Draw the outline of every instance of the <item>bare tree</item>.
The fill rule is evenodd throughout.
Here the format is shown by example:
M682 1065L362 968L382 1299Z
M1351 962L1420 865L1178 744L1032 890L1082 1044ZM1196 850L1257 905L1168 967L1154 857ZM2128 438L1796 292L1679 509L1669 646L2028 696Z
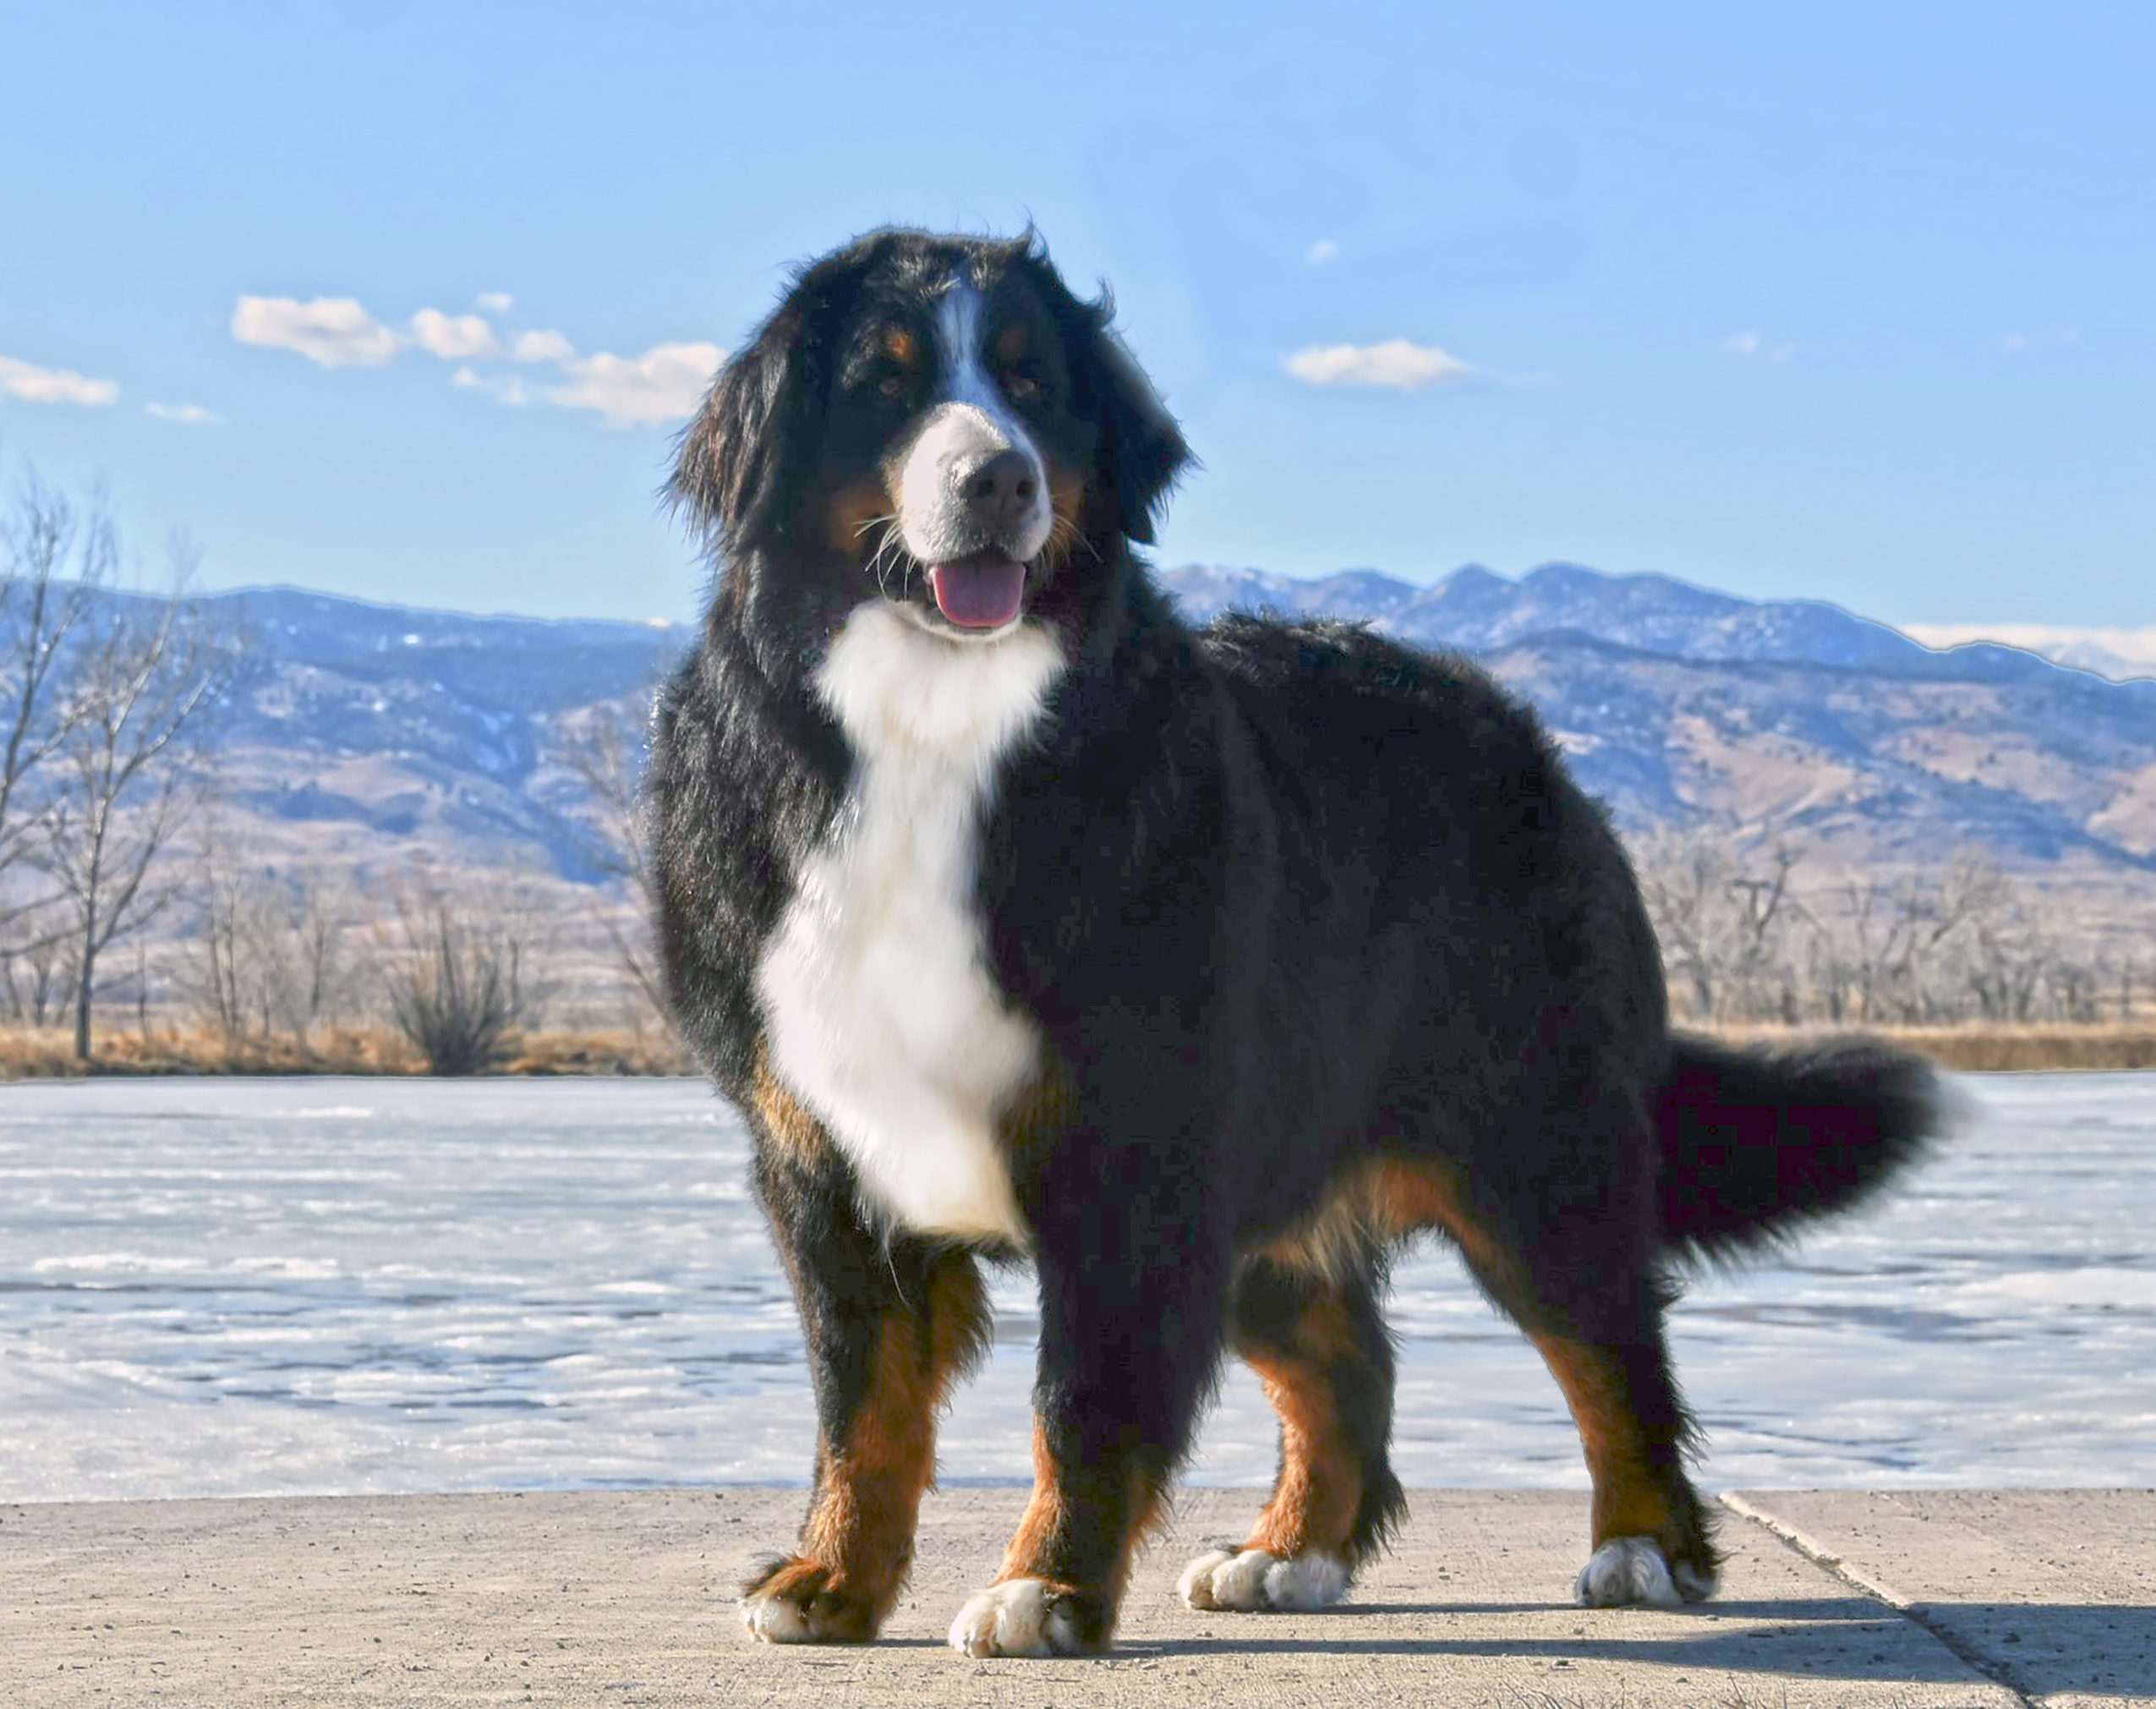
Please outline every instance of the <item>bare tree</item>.
M621 884L636 909L632 922L608 912L601 917L617 963L650 1013L670 1027L670 1016L649 930L654 902L643 786L645 745L643 724L617 704L603 704L588 709L561 742L561 760L587 788L591 812L571 821L575 835L591 863Z
M1957 850L1941 868L1863 878L1804 892L1797 882L1803 856L1785 841L1748 847L1708 830L1665 830L1640 839L1633 852L1677 1006L1695 1021L1825 1022L1933 1025L1974 1021L2001 1025L2048 1021L2089 1025L2109 1015L2133 1018L2138 969L2131 955L2092 935L2060 898L2031 898L1976 849Z
M280 924L275 1008L296 1043L305 1045L317 1025L337 1021L353 996L357 975L348 939L354 912L346 892L319 874L303 875L287 893Z
M1710 828L1669 828L1654 832L1636 844L1633 855L1644 904L1661 943L1666 971L1692 1018L1701 1021L1735 1018L1792 1018L1801 1006L1801 969L1806 958L1796 941L1812 927L1809 913L1793 891L1792 876L1802 857L1796 846L1779 839L1763 849L1744 850L1730 834Z
M255 874L233 857L217 827L205 837L197 891L200 907L193 928L183 942L180 987L194 1016L222 1035L229 1049L247 1037L259 1016L263 1032L268 1029L266 989L272 951L267 919L269 901Z
M516 1033L539 1024L548 993L539 969L544 947L539 917L512 877L459 898L437 885L397 894L394 936L381 946L384 988L392 1023L421 1054L435 1074L459 1076L482 1072L506 1055Z
M63 691L63 662L100 590L109 580L116 554L114 530L101 501L79 504L26 470L18 496L0 518L0 931L16 927L42 910L52 896L47 886L25 887L23 879L50 826L40 775L67 738L80 704Z
M318 1025L342 1015L356 994L358 983L350 940L358 914L344 885L313 869L284 873L253 857L244 842L233 839L219 813L208 813L200 837L200 855L189 893L193 907L181 932L175 983L197 1018L222 1034L229 1046L282 1031L304 1049Z
M1877 965L1870 983L1870 997L1882 1012L1875 1016L1869 1003L1863 1016L1918 1023L1945 1018L1950 1005L1948 990L1969 987L1964 950L1989 923L2000 923L2012 909L2011 887L1996 869L1978 852L1958 851L1942 873L1902 878L1885 889Z
M53 1023L72 1006L74 976L68 941L59 934L47 934L0 955L0 994L4 994L9 1019L41 1028Z
M1801 859L1799 850L1778 839L1756 855L1757 869L1732 874L1725 885L1729 905L1722 933L1734 967L1731 978L1749 1016L1796 1020L1799 1004L1793 978L1796 959L1786 953L1785 938L1805 912L1791 892L1791 875Z
M233 639L218 633L202 605L180 595L194 560L190 548L176 541L172 551L175 594L166 600L107 594L80 616L68 671L67 731L53 758L65 778L53 789L47 835L34 858L58 886L76 958L75 1052L80 1060L91 1054L90 1018L100 956L119 938L149 923L178 894L178 884L153 881L153 867L201 795L204 781L194 763L209 714L235 667L238 649Z
M1683 984L1693 1017L1703 1022L1716 1018L1726 964L1722 928L1723 905L1735 866L1728 840L1714 833L1667 826L1650 834L1633 847L1633 857L1644 901L1659 939L1668 978Z
M2113 949L2099 952L2099 963L2105 981L2115 993L2118 1021L2121 1023L2130 1022L2135 1011L2137 980L2142 977L2142 965L2131 950Z

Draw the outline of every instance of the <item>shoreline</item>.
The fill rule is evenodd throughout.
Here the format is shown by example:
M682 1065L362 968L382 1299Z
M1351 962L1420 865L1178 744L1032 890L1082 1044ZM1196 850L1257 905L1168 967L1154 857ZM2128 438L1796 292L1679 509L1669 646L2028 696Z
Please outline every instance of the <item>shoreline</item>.
M94 1058L86 1063L74 1056L72 1033L63 1029L0 1028L0 1082L174 1077L249 1078L358 1077L430 1078L424 1059L408 1043L385 1027L325 1028L304 1043L287 1038L228 1040L212 1032L165 1026L144 1032L117 1029L93 1034ZM512 1036L499 1062L470 1078L630 1077L701 1077L685 1049L670 1034L654 1029L540 1031Z
M62 1029L0 1028L0 1082L94 1078L215 1077L429 1077L425 1064L408 1044L384 1028L328 1028L304 1044L292 1039L227 1039L204 1031L159 1026L144 1033L117 1030L96 1036L96 1055L87 1064L74 1058L71 1034ZM2000 1027L1732 1026L1687 1029L1741 1044L1798 1045L1839 1034L1863 1033L1924 1055L1943 1067L1961 1072L2127 1071L2156 1069L2156 1024L2138 1022ZM654 1027L641 1030L543 1031L516 1038L498 1064L468 1078L701 1077L687 1052L670 1036Z

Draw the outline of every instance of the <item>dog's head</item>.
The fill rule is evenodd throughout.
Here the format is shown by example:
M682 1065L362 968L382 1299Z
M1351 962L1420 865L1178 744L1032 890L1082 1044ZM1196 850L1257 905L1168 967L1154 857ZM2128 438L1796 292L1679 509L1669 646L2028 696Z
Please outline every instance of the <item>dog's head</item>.
M914 622L957 643L999 638L1053 592L1122 559L1123 540L1151 542L1155 514L1189 454L1178 430L1109 326L1110 304L1075 298L1033 239L985 240L885 229L807 266L758 334L725 365L682 442L670 491L754 585L732 590L806 643L826 634L864 599L895 600Z

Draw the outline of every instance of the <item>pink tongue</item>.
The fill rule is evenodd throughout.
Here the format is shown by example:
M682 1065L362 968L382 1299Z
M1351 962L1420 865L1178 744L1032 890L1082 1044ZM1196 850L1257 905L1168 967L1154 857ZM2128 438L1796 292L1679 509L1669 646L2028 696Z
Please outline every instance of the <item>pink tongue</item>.
M940 612L953 623L966 627L994 628L1009 622L1017 615L1021 603L1025 574L1025 566L999 553L985 552L930 568L929 578Z

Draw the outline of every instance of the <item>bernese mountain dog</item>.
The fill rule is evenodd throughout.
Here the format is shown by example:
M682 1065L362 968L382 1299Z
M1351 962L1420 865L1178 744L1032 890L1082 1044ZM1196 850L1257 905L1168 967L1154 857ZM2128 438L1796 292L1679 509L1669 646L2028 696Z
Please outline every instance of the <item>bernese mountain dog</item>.
M1464 658L1403 647L1351 624L1239 616L1187 626L1137 556L1190 452L1098 302L1074 295L1037 244L883 229L808 266L717 379L681 442L670 492L703 532L718 569L699 642L661 700L651 763L658 922L673 1005L690 1045L753 1133L755 1185L796 1295L818 1405L814 1489L797 1542L744 1589L748 1630L774 1643L871 1640L907 1575L939 1406L990 1340L982 1263L1031 1263L1040 1312L1031 1498L999 1567L957 1613L949 1641L968 1656L1065 1656L1108 1646L1130 1569L1231 1349L1256 1368L1280 1417L1278 1479L1245 1541L1190 1562L1179 1592L1199 1610L1307 1609L1338 1601L1404 1512L1388 1458L1395 1365L1382 1309L1389 1260L1411 1235L1436 1230L1541 1354L1576 1419L1593 1485L1590 1550L1574 1588L1584 1604L1670 1603L1709 1595L1718 1569L1709 1515L1685 1472L1696 1432L1672 1376L1662 1323L1687 1264L1732 1256L1863 1197L1939 1127L1935 1081L1923 1063L1859 1040L1770 1057L1671 1033L1655 941L1619 841L1529 711Z

